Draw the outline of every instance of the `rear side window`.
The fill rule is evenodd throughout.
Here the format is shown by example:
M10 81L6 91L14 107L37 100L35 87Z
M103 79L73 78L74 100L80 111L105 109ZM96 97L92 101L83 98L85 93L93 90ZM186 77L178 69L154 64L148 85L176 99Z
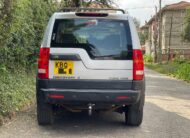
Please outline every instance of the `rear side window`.
M113 20L103 19L62 19L60 20L56 20L55 23L53 31L51 43L51 47L58 48L80 48L85 49L91 58L92 59L111 60L109 59L116 60L127 60L132 59L132 43L130 30L128 21Z

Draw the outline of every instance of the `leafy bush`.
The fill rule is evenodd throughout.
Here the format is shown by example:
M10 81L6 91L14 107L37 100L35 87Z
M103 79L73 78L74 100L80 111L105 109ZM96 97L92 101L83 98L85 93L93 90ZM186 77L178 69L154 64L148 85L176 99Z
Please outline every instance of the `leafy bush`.
M151 69L155 70L161 73L171 75L178 78L183 80L190 81L190 61L188 60L175 60L175 61L163 64L147 64L146 66Z
M153 61L153 59L151 55L145 54L144 57L144 61L147 63L152 63Z
M181 79L185 80L190 81L190 63L183 63L180 65L179 66L175 73L175 76Z
M50 14L52 13L50 8L49 3L44 0L31 0L33 1L25 0L0 0L0 75L0 125L1 123L2 117L6 116L13 112L17 111L27 104L34 101L35 97L35 78L32 72L31 68L35 65L36 61L36 56L38 52L44 29L47 23ZM28 71L27 69L31 69Z
M37 57L40 45L44 31L44 29L52 12L56 10L56 8L55 4L45 0L13 0L15 1L9 0L0 0L2 4L3 3L4 3L4 7L0 7L1 10L1 8L5 10L7 12L0 12L0 16L4 17L4 18L0 20L0 64L4 64L8 69L13 67L13 65L17 67L19 66L23 67L27 67L30 68L30 64L31 65L36 62L36 57ZM7 11L6 8L11 10Z
M23 73L25 72L23 71L16 72L2 71L1 69L0 74L0 97L0 116L7 116L9 113L17 111L21 108L27 103L27 104L34 101L35 93L35 80L34 73L30 72L30 74Z

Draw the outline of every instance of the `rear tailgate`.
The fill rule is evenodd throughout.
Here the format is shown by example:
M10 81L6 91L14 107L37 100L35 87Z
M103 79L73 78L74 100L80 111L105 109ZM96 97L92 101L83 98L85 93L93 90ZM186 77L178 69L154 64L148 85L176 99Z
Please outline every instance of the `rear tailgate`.
M114 20L105 18L99 19L94 18L60 19L55 20L51 42L50 51L49 74L49 79L85 79L92 80L90 79L103 80L132 80L133 76L132 43L131 34L129 24L127 20Z
M49 64L49 78L54 78L71 79L99 79L120 80L132 80L132 72L133 64L132 60L91 60L87 53L84 49L61 48L51 48L50 51L51 58ZM58 61L63 61L63 64L67 62L64 61L69 61L69 64L71 61L73 65L71 73L69 74L56 73L56 63L61 63ZM62 68L59 64L58 68ZM77 57L74 60L73 57Z

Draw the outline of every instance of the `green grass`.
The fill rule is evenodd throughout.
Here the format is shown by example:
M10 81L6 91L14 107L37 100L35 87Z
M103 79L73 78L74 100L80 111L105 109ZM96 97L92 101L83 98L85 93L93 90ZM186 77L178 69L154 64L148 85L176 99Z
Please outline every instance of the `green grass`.
M25 106L30 103L34 102L35 96L35 76L33 72L27 73L24 71L18 71L10 72L12 71L7 71L1 68L0 73L0 119L1 119L10 115L11 113L16 112L20 110Z
M154 70L163 74L166 74L180 79L190 82L190 61L186 60L177 61L177 60L172 62L161 64L146 64L145 66L149 68Z

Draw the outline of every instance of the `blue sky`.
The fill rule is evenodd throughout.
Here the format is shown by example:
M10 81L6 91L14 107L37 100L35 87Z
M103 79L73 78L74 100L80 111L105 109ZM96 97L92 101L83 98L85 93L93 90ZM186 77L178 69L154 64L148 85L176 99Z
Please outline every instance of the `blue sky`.
M143 25L146 20L148 21L151 17L151 16L155 14L155 8L153 7L158 6L158 4L159 0L115 0L117 4L118 4L120 8L127 9L127 11L130 13L128 14L137 18L141 21L141 25ZM164 6L168 4L176 3L182 1L182 0L162 0L163 4L162 6ZM190 2L190 0L183 0L184 1Z

